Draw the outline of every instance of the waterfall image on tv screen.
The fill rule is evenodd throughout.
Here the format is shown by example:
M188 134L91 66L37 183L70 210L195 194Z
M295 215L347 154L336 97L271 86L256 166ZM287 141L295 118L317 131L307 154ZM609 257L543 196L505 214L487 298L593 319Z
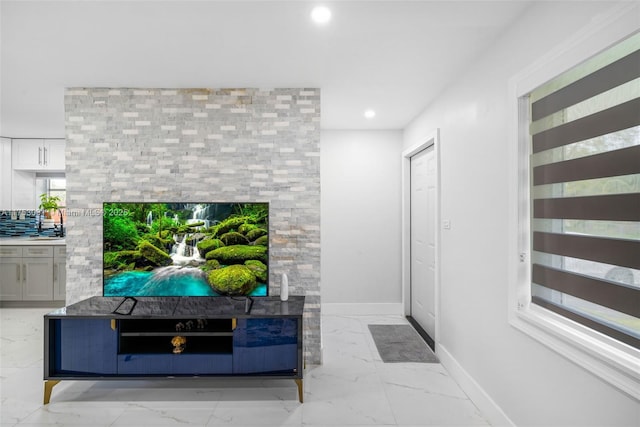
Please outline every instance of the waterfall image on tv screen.
M103 208L103 296L265 296L268 292L268 277L269 215L267 203L104 203Z

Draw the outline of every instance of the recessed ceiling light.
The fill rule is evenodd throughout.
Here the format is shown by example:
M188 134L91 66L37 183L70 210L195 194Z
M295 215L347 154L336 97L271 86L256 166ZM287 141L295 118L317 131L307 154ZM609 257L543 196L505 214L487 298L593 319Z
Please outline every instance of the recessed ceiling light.
M368 119L370 119L374 118L376 114L374 110L369 109L364 112L364 116Z
M311 13L311 17L314 22L318 24L325 24L329 22L331 18L331 13L330 9L324 6L316 6Z

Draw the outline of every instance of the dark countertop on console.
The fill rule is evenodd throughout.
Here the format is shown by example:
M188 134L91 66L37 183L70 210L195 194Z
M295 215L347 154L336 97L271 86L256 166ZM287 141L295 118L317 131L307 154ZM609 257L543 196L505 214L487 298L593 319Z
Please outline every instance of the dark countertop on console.
M83 317L118 319L145 318L181 318L188 317L201 318L258 317L303 316L305 296L290 296L288 301L284 302L280 301L279 296L271 297L253 297L253 303L249 314L245 313L245 297L135 297L136 303L131 299L124 301L116 313L113 312L125 298L119 297L104 297L96 296L53 311L44 316L48 318Z

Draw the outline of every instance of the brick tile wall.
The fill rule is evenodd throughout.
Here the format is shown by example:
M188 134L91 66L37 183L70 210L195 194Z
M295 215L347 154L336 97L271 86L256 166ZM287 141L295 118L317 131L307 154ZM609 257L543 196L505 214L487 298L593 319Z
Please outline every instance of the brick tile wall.
M290 294L304 294L308 297L305 318L305 355L308 363L320 364L320 89L200 89L68 88L65 94L66 125L67 207L74 215L68 217L67 304L102 293L102 203L106 201L191 202L219 201L224 202L243 201L270 202L270 294L278 295L281 273L286 272L289 278Z

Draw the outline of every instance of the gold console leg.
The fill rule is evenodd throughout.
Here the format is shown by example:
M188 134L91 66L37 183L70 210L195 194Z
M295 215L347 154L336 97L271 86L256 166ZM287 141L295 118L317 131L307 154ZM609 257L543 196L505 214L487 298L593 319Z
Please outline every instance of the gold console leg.
M47 380L44 385L44 405L49 404L52 391L53 387L58 384L61 380Z
M301 379L294 379L298 388L298 394L300 403L303 403L303 397L304 393L303 384L303 380Z

